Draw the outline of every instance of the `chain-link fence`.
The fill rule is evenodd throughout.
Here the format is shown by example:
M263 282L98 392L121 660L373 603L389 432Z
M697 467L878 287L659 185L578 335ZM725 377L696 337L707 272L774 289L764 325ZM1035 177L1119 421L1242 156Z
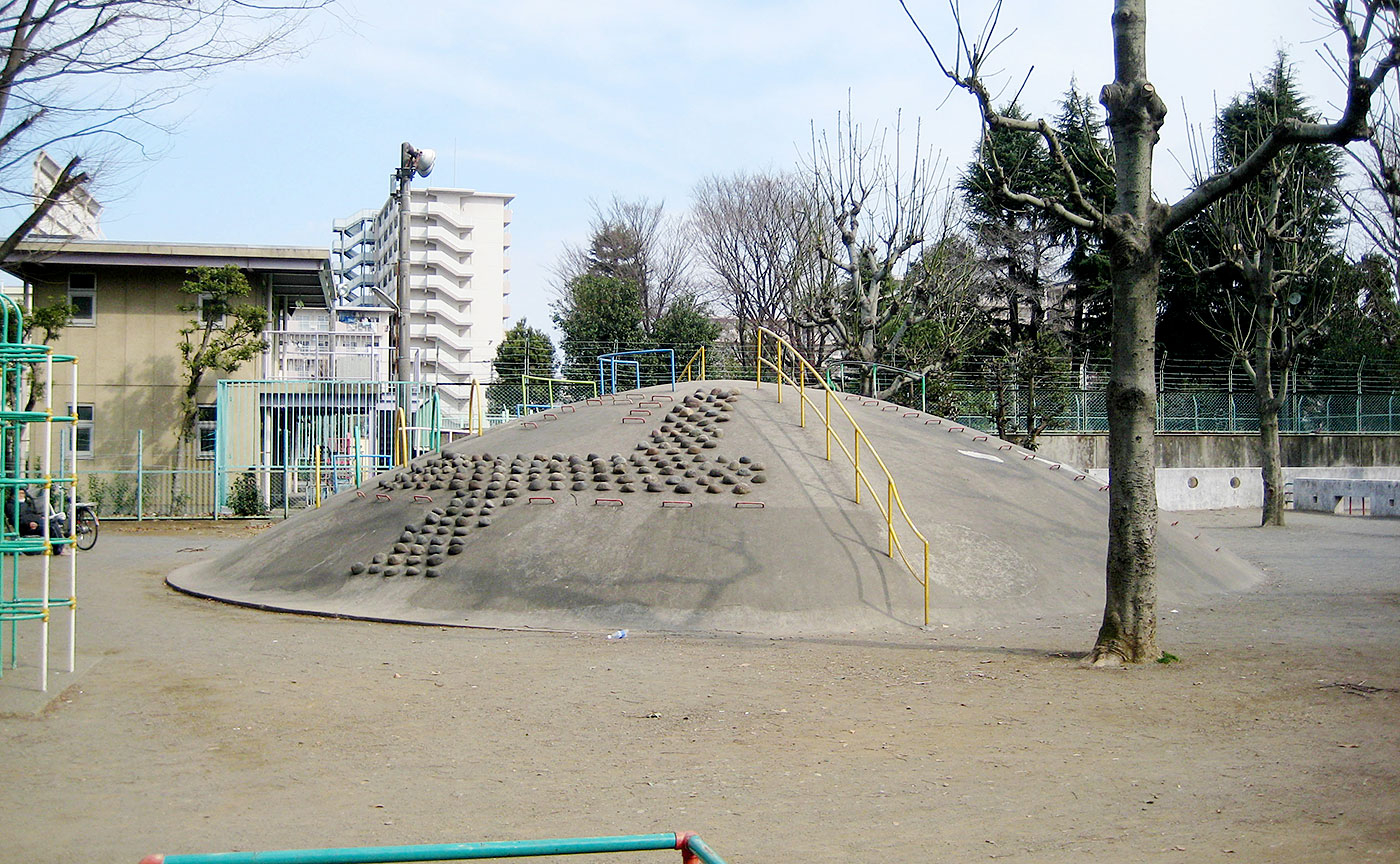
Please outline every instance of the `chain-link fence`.
M548 405L584 400L612 382L597 383L593 377L565 380L541 374L497 381L474 389L470 384L405 385L366 381L297 381L221 382L216 421L210 421L179 459L152 460L138 437L131 452L93 471L80 460L77 467L79 496L96 504L101 515L125 517L203 517L289 511L308 507L414 455L434 449L480 425L489 428ZM948 417L968 426L1018 436L1033 432L1102 433L1107 431L1106 369L1092 364L1029 381L998 379L993 372L923 375L888 366L828 362L823 372L834 389L852 393L872 388L894 402ZM1400 390L1387 371L1373 365L1367 370L1332 368L1322 377L1297 376L1279 416L1283 433L1400 433ZM1158 430L1163 432L1250 433L1259 429L1257 398L1238 375L1200 370L1197 377L1164 367L1158 377ZM703 369L699 354L677 349L677 379L755 379L753 349L724 343L704 350ZM632 370L633 380L641 370L644 386L669 382L669 362L661 379L656 369ZM625 343L596 343L598 354L631 350ZM1344 382L1360 392L1324 391L1317 385Z

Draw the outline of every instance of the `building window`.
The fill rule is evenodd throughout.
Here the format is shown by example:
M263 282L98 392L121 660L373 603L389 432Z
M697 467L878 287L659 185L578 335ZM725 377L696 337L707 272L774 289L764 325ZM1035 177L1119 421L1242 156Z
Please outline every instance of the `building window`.
M70 324L81 326L95 326L95 275L90 273L73 273L68 276L67 302L76 309Z
M216 454L217 432L217 407L213 404L202 404L197 407L197 427L199 447L198 455L200 459L213 459Z
M225 313L227 309L227 305L223 303L215 303L213 294L207 293L201 293L198 297L195 305L199 321L206 324L212 323L212 329L224 329L225 323Z
M70 404L69 409L76 418L73 431L76 454L79 459L91 459L93 455L94 410L93 404L80 404L74 406Z

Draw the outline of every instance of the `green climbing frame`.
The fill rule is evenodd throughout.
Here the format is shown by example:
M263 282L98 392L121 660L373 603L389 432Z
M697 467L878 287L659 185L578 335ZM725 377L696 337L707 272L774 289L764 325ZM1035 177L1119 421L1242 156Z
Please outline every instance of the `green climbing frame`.
M11 299L0 294L0 513L4 514L0 534L0 674L19 665L20 623L35 625L36 646L32 663L38 670L39 688L47 692L49 680L50 622L55 612L67 612L66 672L73 672L76 634L76 549L51 520L51 513L64 512L67 526L75 524L76 417L71 415L77 402L77 358L55 353L49 346L25 343L22 311ZM21 535L19 516L22 494L36 495L50 503L39 520L38 534ZM64 414L55 413L55 388L68 391ZM30 393L35 396L33 407L28 406ZM61 565L54 561L67 553Z

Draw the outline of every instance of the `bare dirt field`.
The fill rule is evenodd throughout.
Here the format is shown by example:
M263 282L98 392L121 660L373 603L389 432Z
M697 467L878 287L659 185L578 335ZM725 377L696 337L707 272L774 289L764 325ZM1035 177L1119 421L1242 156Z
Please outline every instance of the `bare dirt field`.
M244 541L252 526L105 527L97 549L81 558L80 677L58 675L52 699L37 697L32 667L6 671L0 695L0 860L136 862L145 853L476 841L695 830L729 862L1400 861L1400 522L1292 513L1288 529L1256 529L1254 511L1191 515L1270 576L1259 588L1199 606L1162 608L1162 643L1179 663L1099 672L1078 664L1096 629L1095 616L1033 619L1005 627L823 639L633 634L612 642L599 633L522 633L375 624L260 612L182 596L161 581L174 568ZM609 860L674 860L672 852Z

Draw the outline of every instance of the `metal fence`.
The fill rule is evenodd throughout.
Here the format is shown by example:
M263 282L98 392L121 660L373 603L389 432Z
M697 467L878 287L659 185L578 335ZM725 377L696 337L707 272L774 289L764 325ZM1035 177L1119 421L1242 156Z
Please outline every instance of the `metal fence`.
M215 517L303 509L391 467L397 460L435 449L477 427L499 425L550 402L577 401L597 392L594 382L564 382L537 375L473 387L469 384L399 384L377 381L220 381L212 447L194 445L176 465L149 462L138 441L133 453L97 471L78 464L79 496L96 504L103 516ZM877 390L893 389L891 401L947 416L971 427L997 431L999 415L1004 434L1026 434L1028 406L1038 432L1103 433L1108 429L1104 371L1088 364L1073 372L1044 378L1031 389L966 372L934 378L886 366L871 372ZM1279 417L1283 433L1400 433L1400 389L1387 370L1372 365L1364 370L1334 368L1321 378L1298 376ZM1237 374L1203 372L1195 377L1162 367L1156 425L1161 432L1252 433L1259 429L1257 400ZM705 363L709 379L753 379L754 355L731 344L708 349ZM834 389L852 391L863 386L861 369L832 363L827 376ZM1344 382L1354 390L1318 390L1317 385Z
M1288 434L1327 433L1400 433L1400 392L1383 393L1289 393L1279 414L1280 432ZM1189 391L1167 391L1158 393L1156 429L1160 432L1250 433L1259 431L1258 399L1253 392ZM1104 390L1041 391L1036 400L1037 425L1043 425L1045 431L1069 433L1103 433L1108 431L1107 396ZM996 429L998 392L987 390L955 390L952 395L957 407L952 413L957 422L979 429ZM1014 388L1000 392L1007 433L1025 433L1028 397L1024 391Z

